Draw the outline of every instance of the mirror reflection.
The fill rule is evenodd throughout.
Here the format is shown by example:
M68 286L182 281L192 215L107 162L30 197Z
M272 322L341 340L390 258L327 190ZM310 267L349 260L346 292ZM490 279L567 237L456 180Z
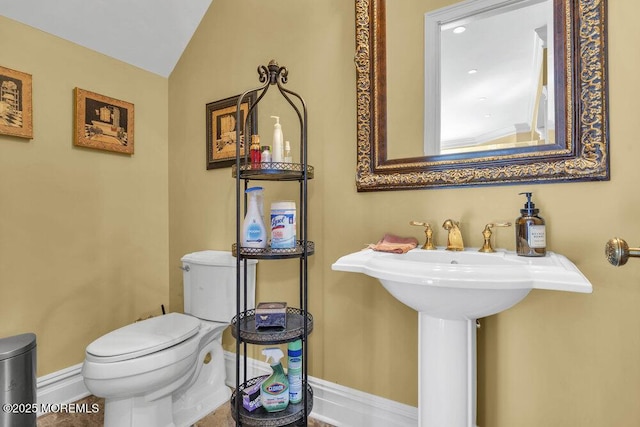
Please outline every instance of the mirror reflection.
M506 2L502 0L467 1L435 10L428 10L429 1L409 0L400 7L395 4L387 9L388 73L388 132L389 139L388 158L396 158L480 151L550 144L555 143L553 33L553 0L525 0ZM408 100L413 103L410 114L397 114ZM411 140L412 144L395 143L404 139ZM411 85L415 85L415 93L411 93Z
M471 16L438 25L438 14L427 14L426 34L430 34L429 26L440 32L440 53L428 48L425 55L427 71L430 64L440 63L439 69L426 74L427 82L440 71L440 121L433 126L425 125L426 154L443 154L456 152L519 147L554 143L553 58L548 52L553 52L553 13L551 0L542 1L538 0L503 6L485 12L470 10ZM426 105L436 105L435 91L428 91L425 95Z

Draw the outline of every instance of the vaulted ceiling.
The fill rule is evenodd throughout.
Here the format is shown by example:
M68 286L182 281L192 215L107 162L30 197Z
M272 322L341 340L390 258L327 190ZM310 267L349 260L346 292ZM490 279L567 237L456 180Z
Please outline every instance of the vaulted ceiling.
M209 6L213 0L13 0L0 0L0 15L20 22L167 78L171 73Z

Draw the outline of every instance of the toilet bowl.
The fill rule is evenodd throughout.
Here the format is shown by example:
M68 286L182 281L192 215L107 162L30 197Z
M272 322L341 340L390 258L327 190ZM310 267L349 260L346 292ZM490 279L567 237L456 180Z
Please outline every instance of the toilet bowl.
M104 427L188 427L229 400L231 394L226 382L223 350L221 345L222 333L235 312L236 262L229 252L203 251L183 256L185 299L185 314L171 313L134 323L108 333L87 346L82 372L87 389L96 396L105 398ZM255 261L247 269L247 293L248 307L254 307L255 273Z

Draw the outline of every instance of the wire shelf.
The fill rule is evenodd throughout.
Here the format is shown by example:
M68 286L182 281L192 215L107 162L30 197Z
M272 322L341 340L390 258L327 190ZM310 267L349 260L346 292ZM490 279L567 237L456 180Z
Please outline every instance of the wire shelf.
M242 258L255 259L275 259L298 258L304 255L304 248L303 241L297 240L295 248L272 248L268 247L263 249L244 247L240 247L240 253ZM313 241L307 241L307 255L312 255L316 249ZM232 253L234 257L237 257L237 244L232 244Z
M256 329L255 316L255 309L248 310L233 318L231 322L231 330L233 337L237 339L237 323L239 317L240 327L240 337L241 341L253 344L264 345L271 345L280 344L293 341L304 336L304 320L306 316L307 330L307 336L313 329L313 316L307 312L305 317L304 312L300 309L291 307L287 307L286 316L286 324L285 328L270 328Z
M240 165L240 178L243 179L276 181L278 180L285 181L301 181L304 177L304 168L302 164L295 163L273 162L261 163L257 165L247 164ZM307 165L307 179L312 179L314 174L314 167ZM232 165L232 176L237 178L237 164Z
M232 416L235 420L240 422L242 426L270 426L270 427L291 425L298 422L304 418L304 399L298 403L290 403L284 411L274 412L268 412L262 407L257 408L251 412L247 411L240 403L239 414L236 408L236 400L238 392L234 390L231 397L231 410ZM239 387L239 394L246 388L253 386L258 382L267 379L268 375L250 379ZM307 384L307 403L306 414L309 415L313 406L313 391L310 385Z

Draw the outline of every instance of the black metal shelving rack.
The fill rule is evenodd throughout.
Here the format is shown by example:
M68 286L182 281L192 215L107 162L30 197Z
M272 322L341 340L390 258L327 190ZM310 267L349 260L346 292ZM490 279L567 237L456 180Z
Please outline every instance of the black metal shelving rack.
M232 334L236 340L236 386L230 401L232 415L238 426L305 426L313 405L313 391L308 382L308 337L313 328L313 317L308 311L308 257L315 252L315 244L307 238L307 190L308 180L313 178L313 168L307 163L307 111L305 102L299 95L285 88L288 78L288 70L272 60L267 66L258 66L259 81L263 84L240 95L237 103L236 124L236 142L244 135L245 153L241 155L240 144L236 144L236 160L232 168L232 175L236 181L236 243L231 247L237 263L236 315L232 321ZM247 378L247 344L264 345L284 344L301 338L303 347L302 382L304 392L302 401L297 404L290 404L285 411L270 413L260 407L249 413L242 405L241 392L263 378ZM296 247L289 249L255 249L241 246L241 223L247 208L246 190L251 180L266 181L290 181L299 183L298 236ZM300 260L299 274L300 308L287 307L287 324L284 330L255 330L255 310L247 308L247 267L247 259L269 260L290 259L295 258ZM300 122L300 163L287 163L273 162L257 166L250 163L248 152L250 137L247 125L251 117L255 117L255 108L274 84L295 111ZM250 108L244 121L241 115L241 104L250 93L257 93L257 99Z

